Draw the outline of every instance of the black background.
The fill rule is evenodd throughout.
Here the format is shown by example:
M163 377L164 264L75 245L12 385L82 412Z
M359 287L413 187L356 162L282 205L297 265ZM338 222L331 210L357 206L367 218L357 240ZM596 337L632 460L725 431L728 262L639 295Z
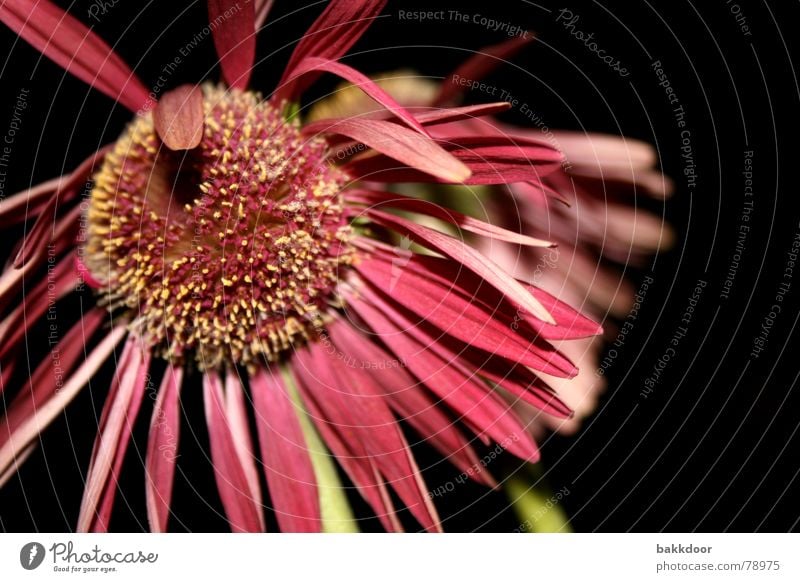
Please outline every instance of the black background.
M795 2L761 1L526 2L513 0L489 3L393 2L345 61L369 73L407 67L440 79L478 48L507 38L475 23L406 21L399 19L398 10L451 10L481 15L535 31L540 40L487 80L528 102L552 127L608 132L640 138L657 146L663 170L676 181L676 194L663 209L677 232L675 248L631 275L635 281L648 273L655 278L631 335L608 372L609 387L598 412L575 438L552 437L543 444L543 465L550 488L570 490L563 503L576 531L784 531L797 529L798 461L798 356L790 340L797 324L800 275L798 271L759 358L750 357L753 341L773 302L787 259L786 251L800 228L797 206L796 159L788 154L797 136L798 82L791 58L797 48ZM67 171L98 147L116 138L131 114L66 74L4 28L0 29L0 131L10 118L19 89L29 88L28 107L14 145L6 194ZM0 531L64 531L74 527L104 389L95 382L44 435L41 447L0 493ZM121 1L99 17L94 30L111 43L148 85L206 23L204 3ZM214 530L225 528L204 450L206 444L200 391L184 391L185 420L172 526L177 530ZM323 8L279 0L261 36L252 84L267 95L277 80L293 44ZM510 531L517 525L503 495L466 484L436 500L448 531ZM144 413L128 457L112 529L134 531L145 529L142 458L148 419ZM735 248L744 203L744 151L753 150L754 208L744 252L728 300L719 297ZM667 347L699 279L708 282L688 331L651 396L642 399L643 382ZM698 173L697 186L688 188L681 156L681 136L666 95L650 65L659 59L685 111ZM599 45L627 65L629 77L614 73L556 20L562 7L580 16L577 28L594 34ZM170 78L170 86L219 76L210 38ZM431 489L457 475L439 462L424 475ZM70 11L86 22L91 1L74 2ZM322 96L336 81L325 78L311 93ZM752 34L745 36L734 13L737 6ZM513 109L505 119L525 125L525 116ZM422 467L436 461L429 451L419 451ZM1 243L6 251L15 239L8 237ZM362 529L374 529L374 520L366 520ZM76 300L67 309L80 309Z

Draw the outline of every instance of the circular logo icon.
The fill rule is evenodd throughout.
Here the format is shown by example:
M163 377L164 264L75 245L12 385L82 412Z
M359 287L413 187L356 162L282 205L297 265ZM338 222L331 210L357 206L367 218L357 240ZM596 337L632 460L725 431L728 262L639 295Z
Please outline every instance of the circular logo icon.
M23 568L27 570L33 570L40 566L45 557L45 549L43 545L37 542L30 542L23 546L20 552L20 562Z

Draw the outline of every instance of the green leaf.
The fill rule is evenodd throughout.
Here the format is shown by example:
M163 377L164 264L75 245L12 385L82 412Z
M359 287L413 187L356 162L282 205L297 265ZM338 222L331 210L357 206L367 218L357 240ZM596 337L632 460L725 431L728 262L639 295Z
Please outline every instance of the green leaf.
M318 487L323 532L330 533L355 533L359 531L344 490L339 479L332 455L325 446L307 414L304 404L294 381L288 370L281 366L282 375L293 403L298 411L298 418L310 456Z

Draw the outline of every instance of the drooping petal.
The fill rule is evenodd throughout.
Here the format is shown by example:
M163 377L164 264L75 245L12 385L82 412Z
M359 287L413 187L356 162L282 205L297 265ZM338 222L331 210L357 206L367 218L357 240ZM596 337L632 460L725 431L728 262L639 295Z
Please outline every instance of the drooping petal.
M185 150L192 149L199 144L203 135L204 124L203 97L199 86L186 84L176 88L166 93L162 96L153 112L153 119L155 128L159 136L168 148L174 150Z
M554 247L554 243L507 230L503 228L437 205L432 202L388 192L358 189L350 189L344 192L348 201L364 204L379 205L422 214L436 218L449 223L461 229L492 239L522 245L536 247Z
M469 345L476 347L556 376L567 377L577 373L575 367L549 344L537 338L536 332L524 337L503 318L495 317L496 312L469 296L460 293L455 289L443 289L428 279L406 271L401 274L393 273L389 265L367 260L359 263L356 267L361 275L384 294L388 301L395 302L416 315L420 320L434 325L444 334L451 336Z
M180 427L180 408L179 399L183 370L180 366L169 365L166 370L155 402L150 425L146 457L145 489L148 519L151 531L158 533L167 531L167 526L170 510L178 450Z
M329 72L345 79L364 92L411 128L424 135L428 135L421 123L373 80L353 68L338 62L315 57L308 57L300 62L295 70L295 78L299 77L312 72Z
M209 25L211 28L224 79L230 87L244 89L248 86L255 57L256 8L254 1L238 2L234 0L208 0Z
M336 384L317 382L315 399L326 413L326 417L336 423L336 430L352 434L351 440L357 440L363 445L365 454L374 462L380 472L423 527L428 530L439 530L438 517L428 495L420 474L406 441L378 388L364 376L359 376L336 355L337 348L333 345L334 355L329 355L321 343L311 343L309 347L314 373L324 371L326 378L336 378Z
M330 328L330 335L345 352L343 360L355 362L354 372L376 377L366 379L388 396L390 406L445 458L459 469L485 485L493 486L494 482L483 473L474 470L480 461L473 449L455 425L452 420L428 394L419 382L406 371L404 363L391 356L375 343L355 330L349 323L337 320Z
M283 381L278 373L269 369L265 369L252 376L250 381L259 439L266 477L278 524L283 532L317 532L321 530L319 495L313 466L298 418L298 413Z
M516 280L487 257L461 241L449 236L424 227L403 218L368 208L366 214L375 222L412 238L415 242L451 258L484 279L490 285L502 292L512 301L543 321L553 325L557 323L536 298L532 295Z
M303 132L307 135L325 133L345 135L417 170L448 182L460 183L468 179L470 175L469 168L432 140L421 135L417 132L387 121L363 118L342 119L317 121L303 128Z
M538 183L561 167L563 155L547 143L526 138L516 138L500 135L477 136L465 135L454 135L440 136L434 133L438 144L469 168L471 174L463 183L471 185L507 184L530 181ZM381 152L387 155L364 156L345 164L346 171L355 178L367 178L374 181L387 182L428 182L435 181L413 167L407 168L399 167L387 152Z
M342 413L335 407L331 410L318 401L319 395L327 390L333 380L326 367L319 367L315 365L308 350L299 350L293 359L292 372L303 395L303 400L318 431L342 468L356 486L358 491L371 507L387 531L403 531L384 480L374 462L366 452L361 441L341 435L339 430L343 425L340 421Z
M569 416L572 412L558 397L550 386L531 372L525 363L513 357L514 350L493 349L491 345L481 344L458 332L448 335L442 334L441 330L425 321L417 321L411 309L403 309L384 294L380 294L371 289L362 287L360 291L368 302L382 310L388 318L403 326L421 344L428 346L445 360L479 374L483 378L493 381L538 408L559 417ZM531 345L529 350L538 352L539 360L536 364L539 369L546 368L554 378L574 377L578 372L573 363L552 346L545 342L538 341L536 345ZM394 297L401 295L395 292Z
M460 80L477 81L482 79L497 67L503 64L525 46L534 40L534 36L529 31L506 41L480 49L477 53L460 65L441 86L439 94L436 98L434 105L447 104L457 99L467 86Z
M150 357L150 353L140 337L130 335L127 341L115 373L114 381L103 408L88 473L76 529L80 532L104 532L108 530L118 480L135 421L143 398L147 382Z
M409 370L433 392L445 401L477 435L485 435L520 458L534 462L539 459L539 451L525 428L508 405L489 389L475 373L466 370L455 360L443 358L439 352L441 348L435 342L424 344L413 336L413 324L409 322L399 324L391 320L385 313L365 301L359 301L348 293L349 307L360 316L391 350L406 362Z
M232 530L236 532L259 532L265 530L260 494L252 489L251 475L255 472L254 456L243 453L243 447L250 450L249 435L246 442L237 444L236 436L240 433L238 413L230 409L229 398L223 392L222 383L217 373L207 372L203 378L204 395L207 425L208 425L211 454L217 486L224 509Z
M289 60L279 83L281 97L293 101L314 80L310 74L299 82L291 83L292 87L283 89L288 80L296 76L295 70L302 61L309 57L317 57L330 60L336 60L343 56L363 34L384 8L387 0L331 0L323 12L306 32L298 44Z
M0 6L0 20L39 51L78 78L104 93L134 112L141 110L148 103L148 91L121 58L102 40L85 25L49 0L5 0Z
M107 358L126 331L122 327L114 328L89 354L80 366L65 379L63 370L70 370L79 360L84 348L102 320L102 311L98 310L90 313L70 330L58 345L59 361L48 356L33 373L28 384L9 406L1 425L0 438L0 472L4 472L36 438L72 400ZM57 370L56 363L63 369Z

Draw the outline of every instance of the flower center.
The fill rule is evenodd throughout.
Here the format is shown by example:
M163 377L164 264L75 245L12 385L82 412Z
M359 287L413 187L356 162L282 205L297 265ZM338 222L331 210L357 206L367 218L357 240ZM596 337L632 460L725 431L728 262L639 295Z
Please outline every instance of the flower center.
M142 333L165 358L182 360L193 357L202 370L228 364L257 365L259 360L273 361L295 344L312 338L325 323L326 313L339 302L336 290L342 270L353 260L349 226L344 218L341 191L347 177L326 161L325 143L319 138L305 139L294 125L285 122L278 110L255 94L204 86L205 130L200 146L190 151L169 151L158 138L150 115L139 117L127 127L96 176L88 211L88 231L84 256L87 267L102 285L102 300L112 309L126 309L133 328Z

